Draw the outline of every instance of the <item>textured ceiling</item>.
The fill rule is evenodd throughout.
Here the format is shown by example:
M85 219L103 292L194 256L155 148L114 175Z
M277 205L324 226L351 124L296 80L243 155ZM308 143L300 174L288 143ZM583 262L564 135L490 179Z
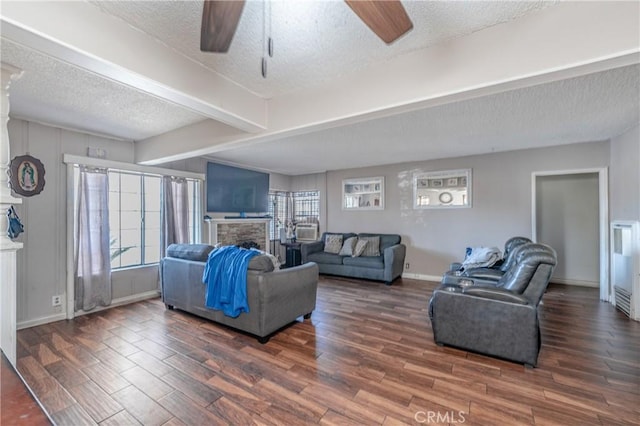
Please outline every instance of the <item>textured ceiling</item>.
M635 65L585 76L422 110L265 143L255 143L244 147L216 153L213 158L291 174L303 174L313 170L335 170L422 160L452 157L502 151L609 139L638 124L640 113L640 66Z
M221 160L288 174L301 174L319 171L476 154L489 152L608 139L640 123L640 66L634 65L556 82L448 104L288 137L256 135L251 142L227 143L211 156ZM430 46L537 13L541 8L551 12L556 2L402 1L415 26L409 34L387 47L340 1L273 1L266 3L271 19L270 31L275 41L275 55L269 62L269 78L263 79L260 74L263 39L263 1L248 1L228 55L199 52L199 35L202 1L122 1L92 2L88 8L104 17L98 10L153 38L159 49L169 49L213 71L264 98L296 93L307 94L330 86L334 79L373 69ZM206 118L189 109L50 57L3 37L0 46L3 61L25 70L24 76L11 85L11 116L128 140L141 140L196 123Z
M475 1L471 2L453 1L403 1L404 5L414 24L413 30L404 37L388 46L366 27L343 1L313 1L288 0L271 2L249 1L246 4L228 54L202 53L199 48L202 1L109 1L91 2L106 12L121 19L188 57L225 76L257 94L266 98L309 88L338 76L356 72L406 53L433 45L451 38L463 36L510 20L555 3L550 1L503 1L495 2ZM270 27L276 54L268 61L268 80L263 79L260 70L264 47L263 40L264 22L271 23Z
M201 121L204 117L149 95L141 91L103 78L14 43L3 38L1 44L2 60L24 70L23 76L11 84L11 115L45 123L128 140L138 140Z

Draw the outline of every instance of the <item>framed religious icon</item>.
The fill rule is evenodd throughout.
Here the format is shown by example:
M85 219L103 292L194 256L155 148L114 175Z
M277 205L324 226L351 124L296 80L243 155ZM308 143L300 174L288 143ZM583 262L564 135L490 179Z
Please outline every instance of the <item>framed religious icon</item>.
M44 167L41 161L29 155L18 156L11 160L9 170L9 182L12 190L17 194L28 197L39 194L43 190L45 183L45 172Z

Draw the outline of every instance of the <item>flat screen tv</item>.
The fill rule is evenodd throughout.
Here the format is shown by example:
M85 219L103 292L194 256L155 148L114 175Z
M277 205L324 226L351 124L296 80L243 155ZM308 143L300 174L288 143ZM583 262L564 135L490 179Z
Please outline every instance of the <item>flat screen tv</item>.
M216 163L208 162L206 177L206 200L208 212L239 213L241 217L246 213L268 213L269 174L251 170Z

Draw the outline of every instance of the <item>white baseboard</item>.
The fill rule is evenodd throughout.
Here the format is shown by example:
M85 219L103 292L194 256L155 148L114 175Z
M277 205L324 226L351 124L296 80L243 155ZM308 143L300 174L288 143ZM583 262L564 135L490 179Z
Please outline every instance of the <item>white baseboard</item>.
M421 280L426 281L441 282L442 280L442 275L433 275L419 274L403 272L401 276L403 278Z
M576 286L596 288L599 288L600 286L599 282L580 280L561 278L552 277L550 282L559 284Z
M120 298L113 299L111 304L105 307L101 306L89 311L82 311L75 312L74 316L79 316L98 312L115 307L157 297L161 294L158 290L153 290L146 292L132 295ZM43 325L49 323L67 319L67 315L65 311L54 315L38 318L17 323L17 330Z
M109 306L101 306L96 308L89 311L84 311L82 310L75 312L75 316L79 316L93 313L105 310L119 306L128 304L157 297L161 294L158 290L149 291L115 299L114 298Z
M66 313L62 312L63 313L58 313L54 315L38 318L21 322L18 322L16 326L17 330L25 329L45 324L62 320L66 319Z

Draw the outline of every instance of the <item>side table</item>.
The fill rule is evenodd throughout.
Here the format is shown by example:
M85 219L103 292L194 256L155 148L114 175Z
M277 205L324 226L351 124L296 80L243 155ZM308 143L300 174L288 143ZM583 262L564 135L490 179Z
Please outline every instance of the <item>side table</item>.
M301 244L303 243L297 242L287 242L283 244L286 249L286 262L283 268L287 268L291 267L301 265Z

